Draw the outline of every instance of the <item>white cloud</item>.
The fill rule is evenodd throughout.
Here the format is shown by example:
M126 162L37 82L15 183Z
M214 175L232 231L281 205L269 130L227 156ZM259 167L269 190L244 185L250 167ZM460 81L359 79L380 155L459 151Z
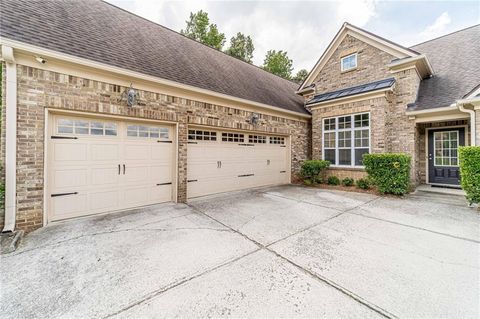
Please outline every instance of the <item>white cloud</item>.
M419 34L420 38L424 40L434 38L444 34L447 27L451 22L451 19L448 13L449 12L444 12L439 16L438 16L432 24L428 26Z

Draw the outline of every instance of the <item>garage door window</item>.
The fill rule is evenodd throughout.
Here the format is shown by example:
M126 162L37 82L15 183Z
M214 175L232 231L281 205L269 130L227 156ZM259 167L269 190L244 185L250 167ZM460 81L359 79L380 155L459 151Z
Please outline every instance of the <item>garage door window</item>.
M244 134L234 133L222 133L222 141L227 142L244 142Z
M217 133L212 131L194 130L189 130L188 133L188 139L191 140L197 140L212 141L216 141L217 139Z
M282 145L285 144L285 138L283 137L278 137L272 136L274 137L270 137L270 144L278 144Z
M158 127L142 125L128 125L127 128L127 136L131 137L148 138L153 138L168 139L169 137L169 129L164 127Z
M266 142L267 137L266 136L256 135L249 135L249 143L256 143L265 144Z
M72 134L89 135L112 136L117 136L117 124L109 122L93 121L70 119L60 118L57 122L57 133L62 134Z

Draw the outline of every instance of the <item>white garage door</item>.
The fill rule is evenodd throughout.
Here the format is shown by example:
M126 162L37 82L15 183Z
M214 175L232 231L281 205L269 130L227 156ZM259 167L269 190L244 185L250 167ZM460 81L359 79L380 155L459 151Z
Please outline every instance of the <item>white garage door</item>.
M249 134L237 132L225 132L200 129L189 129L188 140L187 164L188 178L187 194L189 198L211 194L254 187L288 183L289 179L288 150L286 137L278 136L271 136L260 134Z
M48 197L49 201L48 210L49 220L56 220L117 210L163 202L172 200L173 157L173 130L171 126L167 126L110 120L54 116L50 123L50 133L48 137Z

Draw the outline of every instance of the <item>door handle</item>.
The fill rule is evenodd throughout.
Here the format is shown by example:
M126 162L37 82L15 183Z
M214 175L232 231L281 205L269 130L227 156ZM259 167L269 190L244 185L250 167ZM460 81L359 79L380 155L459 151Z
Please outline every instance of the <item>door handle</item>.
M222 168L222 161L219 161L220 165L220 168Z
M118 164L118 175L120 175L121 171L121 166L122 165Z
M123 163L123 175L125 175L126 167L125 163L124 165Z
M267 165L270 165L270 160L267 160Z

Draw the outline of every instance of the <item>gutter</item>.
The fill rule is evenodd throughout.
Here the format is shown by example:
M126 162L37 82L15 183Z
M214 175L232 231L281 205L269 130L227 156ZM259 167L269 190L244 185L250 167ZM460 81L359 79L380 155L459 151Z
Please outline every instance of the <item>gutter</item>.
M474 99L469 99L459 100L452 104L452 106L456 106L461 112L468 113L470 116L470 130L471 140L470 145L472 146L476 146L476 122L475 111L471 109L466 109L465 106L467 104L480 104L480 98L472 98Z
M5 205L4 228L2 232L13 232L15 228L16 214L16 140L17 118L17 75L16 62L14 56L12 47L2 45L1 52L6 65L6 85L5 90L6 102L5 109L6 107L5 149L6 153L5 158Z

